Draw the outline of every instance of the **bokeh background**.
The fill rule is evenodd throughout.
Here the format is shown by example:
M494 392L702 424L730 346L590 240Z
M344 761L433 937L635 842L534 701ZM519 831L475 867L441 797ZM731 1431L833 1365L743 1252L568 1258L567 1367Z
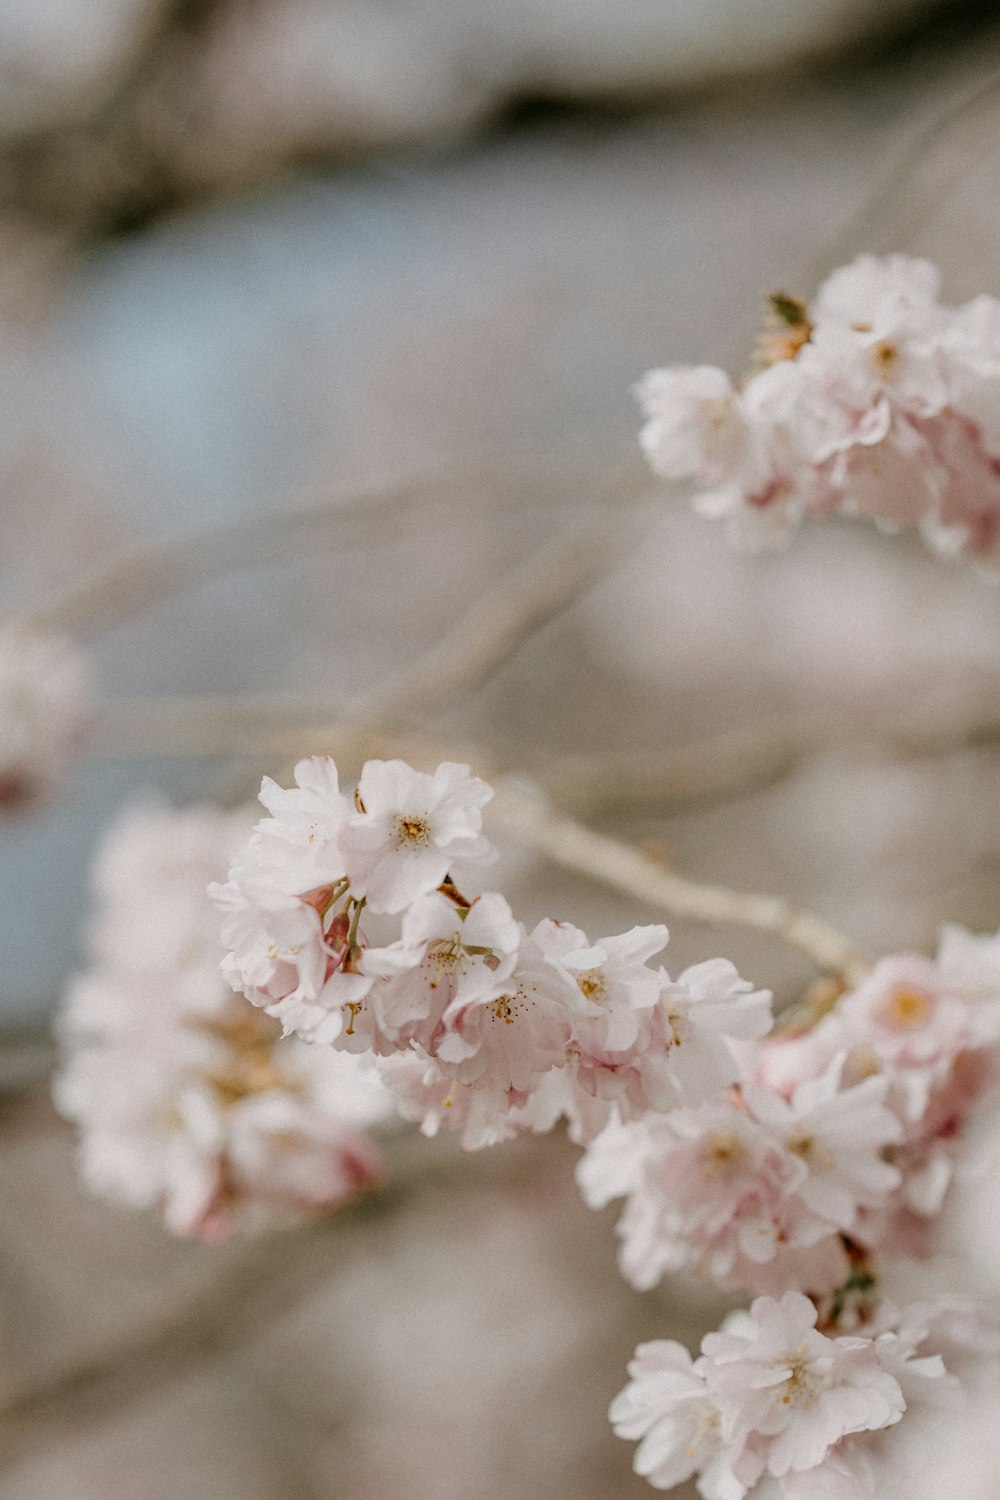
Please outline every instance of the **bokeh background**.
M96 644L104 699L281 692L333 702L420 654L497 576L604 503L610 476L635 450L634 380L650 365L691 359L744 365L768 289L808 292L825 269L863 249L911 249L939 259L951 298L1000 289L1000 14L983 0L411 0L0 0L0 586L5 610L49 597L123 548L260 511L481 461L540 465L529 504L452 506L412 531L204 584L103 632ZM0 1496L6 1499L388 1500L611 1500L648 1493L603 1416L640 1337L696 1334L715 1313L689 1289L637 1297L616 1276L612 1217L587 1214L572 1183L573 1150L552 1137L465 1159L447 1142L398 1141L392 1187L371 1204L307 1232L219 1252L174 1245L157 1226L85 1199L74 1183L71 1138L47 1102L48 1025L82 942L89 854L118 805L152 783L185 800L232 785L232 761L184 754L147 733L141 752L105 734L58 806L0 832ZM499 746L513 764L557 753L683 747L792 714L860 729L740 793L624 819L608 799L603 818L701 878L797 896L875 951L931 945L941 920L1000 926L1000 751L989 741L906 759L877 747L880 732L917 708L1000 691L1000 593L995 582L865 528L833 524L802 535L785 556L746 559L663 489L662 516L640 547L437 727ZM559 913L595 930L616 931L648 914L507 851L511 899L527 918ZM672 923L672 967L724 949L758 982L791 1000L812 977L804 960L764 940ZM990 1229L968 1229L972 1280L1000 1291Z

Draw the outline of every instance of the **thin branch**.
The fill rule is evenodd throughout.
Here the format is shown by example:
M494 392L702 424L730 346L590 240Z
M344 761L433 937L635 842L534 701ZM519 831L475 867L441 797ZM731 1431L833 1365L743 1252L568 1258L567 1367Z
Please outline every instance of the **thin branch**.
M436 762L459 754L487 775L521 770L566 808L581 816L668 814L688 807L744 795L779 782L818 754L846 749L910 759L954 752L1000 742L1000 692L993 685L931 699L922 696L907 710L882 703L878 709L804 712L775 717L663 751L617 751L580 755L545 754L472 742L464 735L444 746L440 736L406 727L395 728L338 719L336 706L285 695L129 698L103 708L94 749L108 755L235 756L255 762L285 760L302 747L322 742L327 753L349 764L373 756L401 755L412 762Z
M508 782L499 789L493 812L494 821L521 844L535 850L560 867L588 877L668 914L721 926L737 926L768 933L806 954L818 968L853 986L871 966L853 942L817 916L783 899L694 882L670 871L639 850L594 831L557 812L541 798Z
M423 721L476 691L535 633L570 606L639 545L642 533L633 514L625 526L615 506L560 533L490 591L428 652L415 662L350 702L349 719L377 725L418 718Z
M105 629L215 576L286 561L307 559L319 551L387 540L434 521L436 511L447 517L488 508L490 512L521 511L535 506L579 508L581 489L603 501L611 470L596 458L550 454L543 458L473 459L434 473L354 493L313 496L292 506L241 516L225 523L138 548L56 599L22 612L25 625L52 633L83 636ZM609 482L622 509L651 490L649 474L638 460L631 459L617 468Z
M492 589L430 650L409 667L347 702L339 717L286 747L289 762L318 751L339 755L345 764L359 764L380 740L389 755L399 755L409 723L441 712L478 689L536 632L581 597L640 544L644 531L636 522L648 514L630 510L627 525L612 503L605 510L575 523ZM253 794L244 777L237 780L224 800L237 801Z

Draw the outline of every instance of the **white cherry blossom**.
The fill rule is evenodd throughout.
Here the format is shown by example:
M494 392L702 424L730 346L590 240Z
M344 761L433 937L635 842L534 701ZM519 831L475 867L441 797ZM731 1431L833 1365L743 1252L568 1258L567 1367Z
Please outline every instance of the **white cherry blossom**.
M635 1471L658 1489L668 1489L697 1475L699 1493L707 1500L742 1500L748 1488L732 1470L730 1450L721 1437L721 1413L708 1392L703 1372L684 1346L668 1339L640 1345L628 1367L629 1384L611 1404L609 1416L616 1434L625 1439L641 1439L634 1460Z
M830 1338L816 1329L817 1307L806 1297L790 1290L779 1299L758 1298L738 1328L707 1335L702 1343L705 1382L720 1411L722 1438L740 1453L752 1443L759 1457L762 1471L776 1476L818 1468L831 1448L849 1434L882 1429L900 1420L906 1404L898 1381L882 1367L872 1339L853 1337Z
M93 708L94 684L90 659L74 642L17 624L0 626L0 815L19 812L58 789L82 745Z
M472 776L467 766L443 762L432 775L416 771L401 761L370 761L365 764L358 786L358 807L348 820L341 836L341 845L353 893L366 899L373 912L400 913L413 901L435 889L454 866L476 866L494 858L494 850L482 834L482 808L494 793L486 783Z
M93 1191L131 1205L159 1210L168 1229L180 1235L214 1241L306 1213L332 1209L381 1177L380 1153L366 1130L392 1113L392 1099L366 1062L281 1037L281 1026L231 991L219 968L218 916L205 889L246 834L249 816L196 808L179 812L155 806L131 811L108 836L97 865L92 966L71 985L60 1022L63 1057L55 1088L57 1105L79 1127L81 1172Z

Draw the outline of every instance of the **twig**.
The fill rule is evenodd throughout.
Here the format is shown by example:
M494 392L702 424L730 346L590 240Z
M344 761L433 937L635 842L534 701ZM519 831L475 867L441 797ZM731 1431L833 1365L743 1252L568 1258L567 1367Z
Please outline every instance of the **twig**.
M429 522L438 508L446 514L488 506L493 511L524 510L538 503L540 493L548 510L556 504L579 508L581 488L602 499L610 471L593 458L572 460L551 453L544 459L471 460L435 473L351 494L314 496L295 505L246 516L164 542L152 543L112 562L106 569L58 598L21 613L25 625L53 633L81 636L105 629L192 586L224 573L306 558L318 551L380 541ZM636 459L621 465L611 483L622 509L651 489L649 476Z
M552 810L541 798L508 782L499 789L492 816L507 833L564 869L579 873L672 915L723 926L737 926L769 933L806 954L820 970L844 980L849 986L857 983L871 966L857 947L825 921L783 899L694 882L671 872L637 849L594 831Z
M417 718L423 721L477 690L535 633L574 602L639 544L641 536L634 513L625 526L615 507L609 509L560 533L474 605L442 640L416 662L350 702L349 719L377 725Z
M632 510L625 525L613 505L562 533L488 593L433 648L406 669L347 702L338 718L285 747L289 762L309 753L335 753L347 764L357 764L381 744L388 755L399 755L411 722L439 713L481 687L535 632L578 599L640 543L643 532ZM253 792L241 776L222 800L239 801Z
M663 751L616 751L586 755L538 754L512 747L482 746L463 736L446 747L439 736L414 729L347 721L345 707L339 719L337 706L286 695L130 698L103 708L94 748L107 755L236 756L256 762L286 760L304 746L322 743L326 752L348 764L372 756L400 755L413 762L435 762L458 753L488 776L520 769L568 810L585 816L659 814L741 795L772 785L818 754L842 748L912 759L1000 742L1000 689L990 686L931 700L922 697L908 712L881 705L879 710L799 713L752 724Z

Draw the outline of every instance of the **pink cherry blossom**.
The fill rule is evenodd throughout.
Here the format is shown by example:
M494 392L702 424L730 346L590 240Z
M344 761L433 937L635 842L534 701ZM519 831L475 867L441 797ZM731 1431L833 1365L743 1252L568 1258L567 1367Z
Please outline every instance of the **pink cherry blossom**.
M763 340L764 364L737 386L712 366L651 371L637 388L646 419L640 441L654 471L672 480L692 480L698 487L695 503L701 513L725 518L737 543L754 546L782 540L805 519L836 512L869 518L885 530L917 526L930 546L942 554L972 556L995 565L1000 561L1000 302L985 296L957 308L939 302L939 273L925 261L895 256L862 256L827 279L809 308L783 295L771 299L787 332Z
M815 1291L842 1280L847 1267L839 1242L834 1244L832 1262L828 1260L829 1224L806 1211L795 1193L808 1174L804 1161L732 1099L727 1098L692 1109L678 1109L662 1115L650 1115L628 1127L615 1127L589 1147L578 1169L578 1181L589 1206L597 1207L622 1194L628 1200L617 1231L622 1240L621 1267L626 1278L642 1290L655 1285L665 1273L686 1269L710 1276L724 1285L760 1288L763 1269L789 1248L805 1251L822 1244L822 1259L802 1258L801 1273L814 1271L823 1278ZM786 1261L780 1272L791 1272Z
M349 817L340 840L353 893L365 898L374 912L397 913L438 886L453 867L473 867L494 858L492 847L482 835L482 808L493 795L491 787L472 776L467 766L443 762L432 776L422 773L398 761L367 761L358 784L358 809Z
M746 1089L746 1102L756 1119L806 1163L807 1172L795 1191L807 1210L841 1232L849 1233L855 1228L861 1208L883 1208L902 1179L901 1171L886 1160L887 1148L903 1139L903 1125L884 1104L889 1081L876 1075L846 1089L841 1087L843 1060L838 1058L819 1079L802 1081L788 1101L769 1089Z
M253 1009L227 986L219 967L218 916L205 889L247 833L248 814L154 807L134 810L109 834L97 864L92 966L69 989L60 1025L64 1056L55 1087L58 1106L79 1127L82 1176L94 1191L137 1207L155 1208L173 1233L212 1241L299 1215L334 1208L382 1175L378 1150L366 1130L392 1113L392 1099L366 1062L282 1038L279 1023Z
M489 993L512 972L523 934L502 895L485 892L466 911L440 892L419 897L403 915L401 938L386 947L366 949L359 963L363 974L373 981L355 1025L341 1034L339 1044L344 1047L371 1046L383 1055L400 1046L415 1043L433 1052L445 1010Z
M566 1062L573 1012L580 994L568 976L549 962L534 935L524 941L510 972L498 974L490 986L474 996L457 995L442 1015L441 1034L435 1046L435 1056L445 1070L460 1083L480 1083L514 1096L526 1097L549 1069L563 1066Z
M809 1299L791 1290L778 1299L759 1297L737 1329L707 1335L702 1343L706 1387L720 1411L722 1439L740 1451L753 1441L763 1471L778 1476L819 1467L832 1447L849 1434L877 1430L898 1422L906 1406L898 1381L882 1367L872 1339L853 1337L830 1338L816 1329L817 1309Z
M0 627L0 814L15 813L58 789L81 746L92 711L94 690L92 670L88 656L70 640L42 633L17 623Z

